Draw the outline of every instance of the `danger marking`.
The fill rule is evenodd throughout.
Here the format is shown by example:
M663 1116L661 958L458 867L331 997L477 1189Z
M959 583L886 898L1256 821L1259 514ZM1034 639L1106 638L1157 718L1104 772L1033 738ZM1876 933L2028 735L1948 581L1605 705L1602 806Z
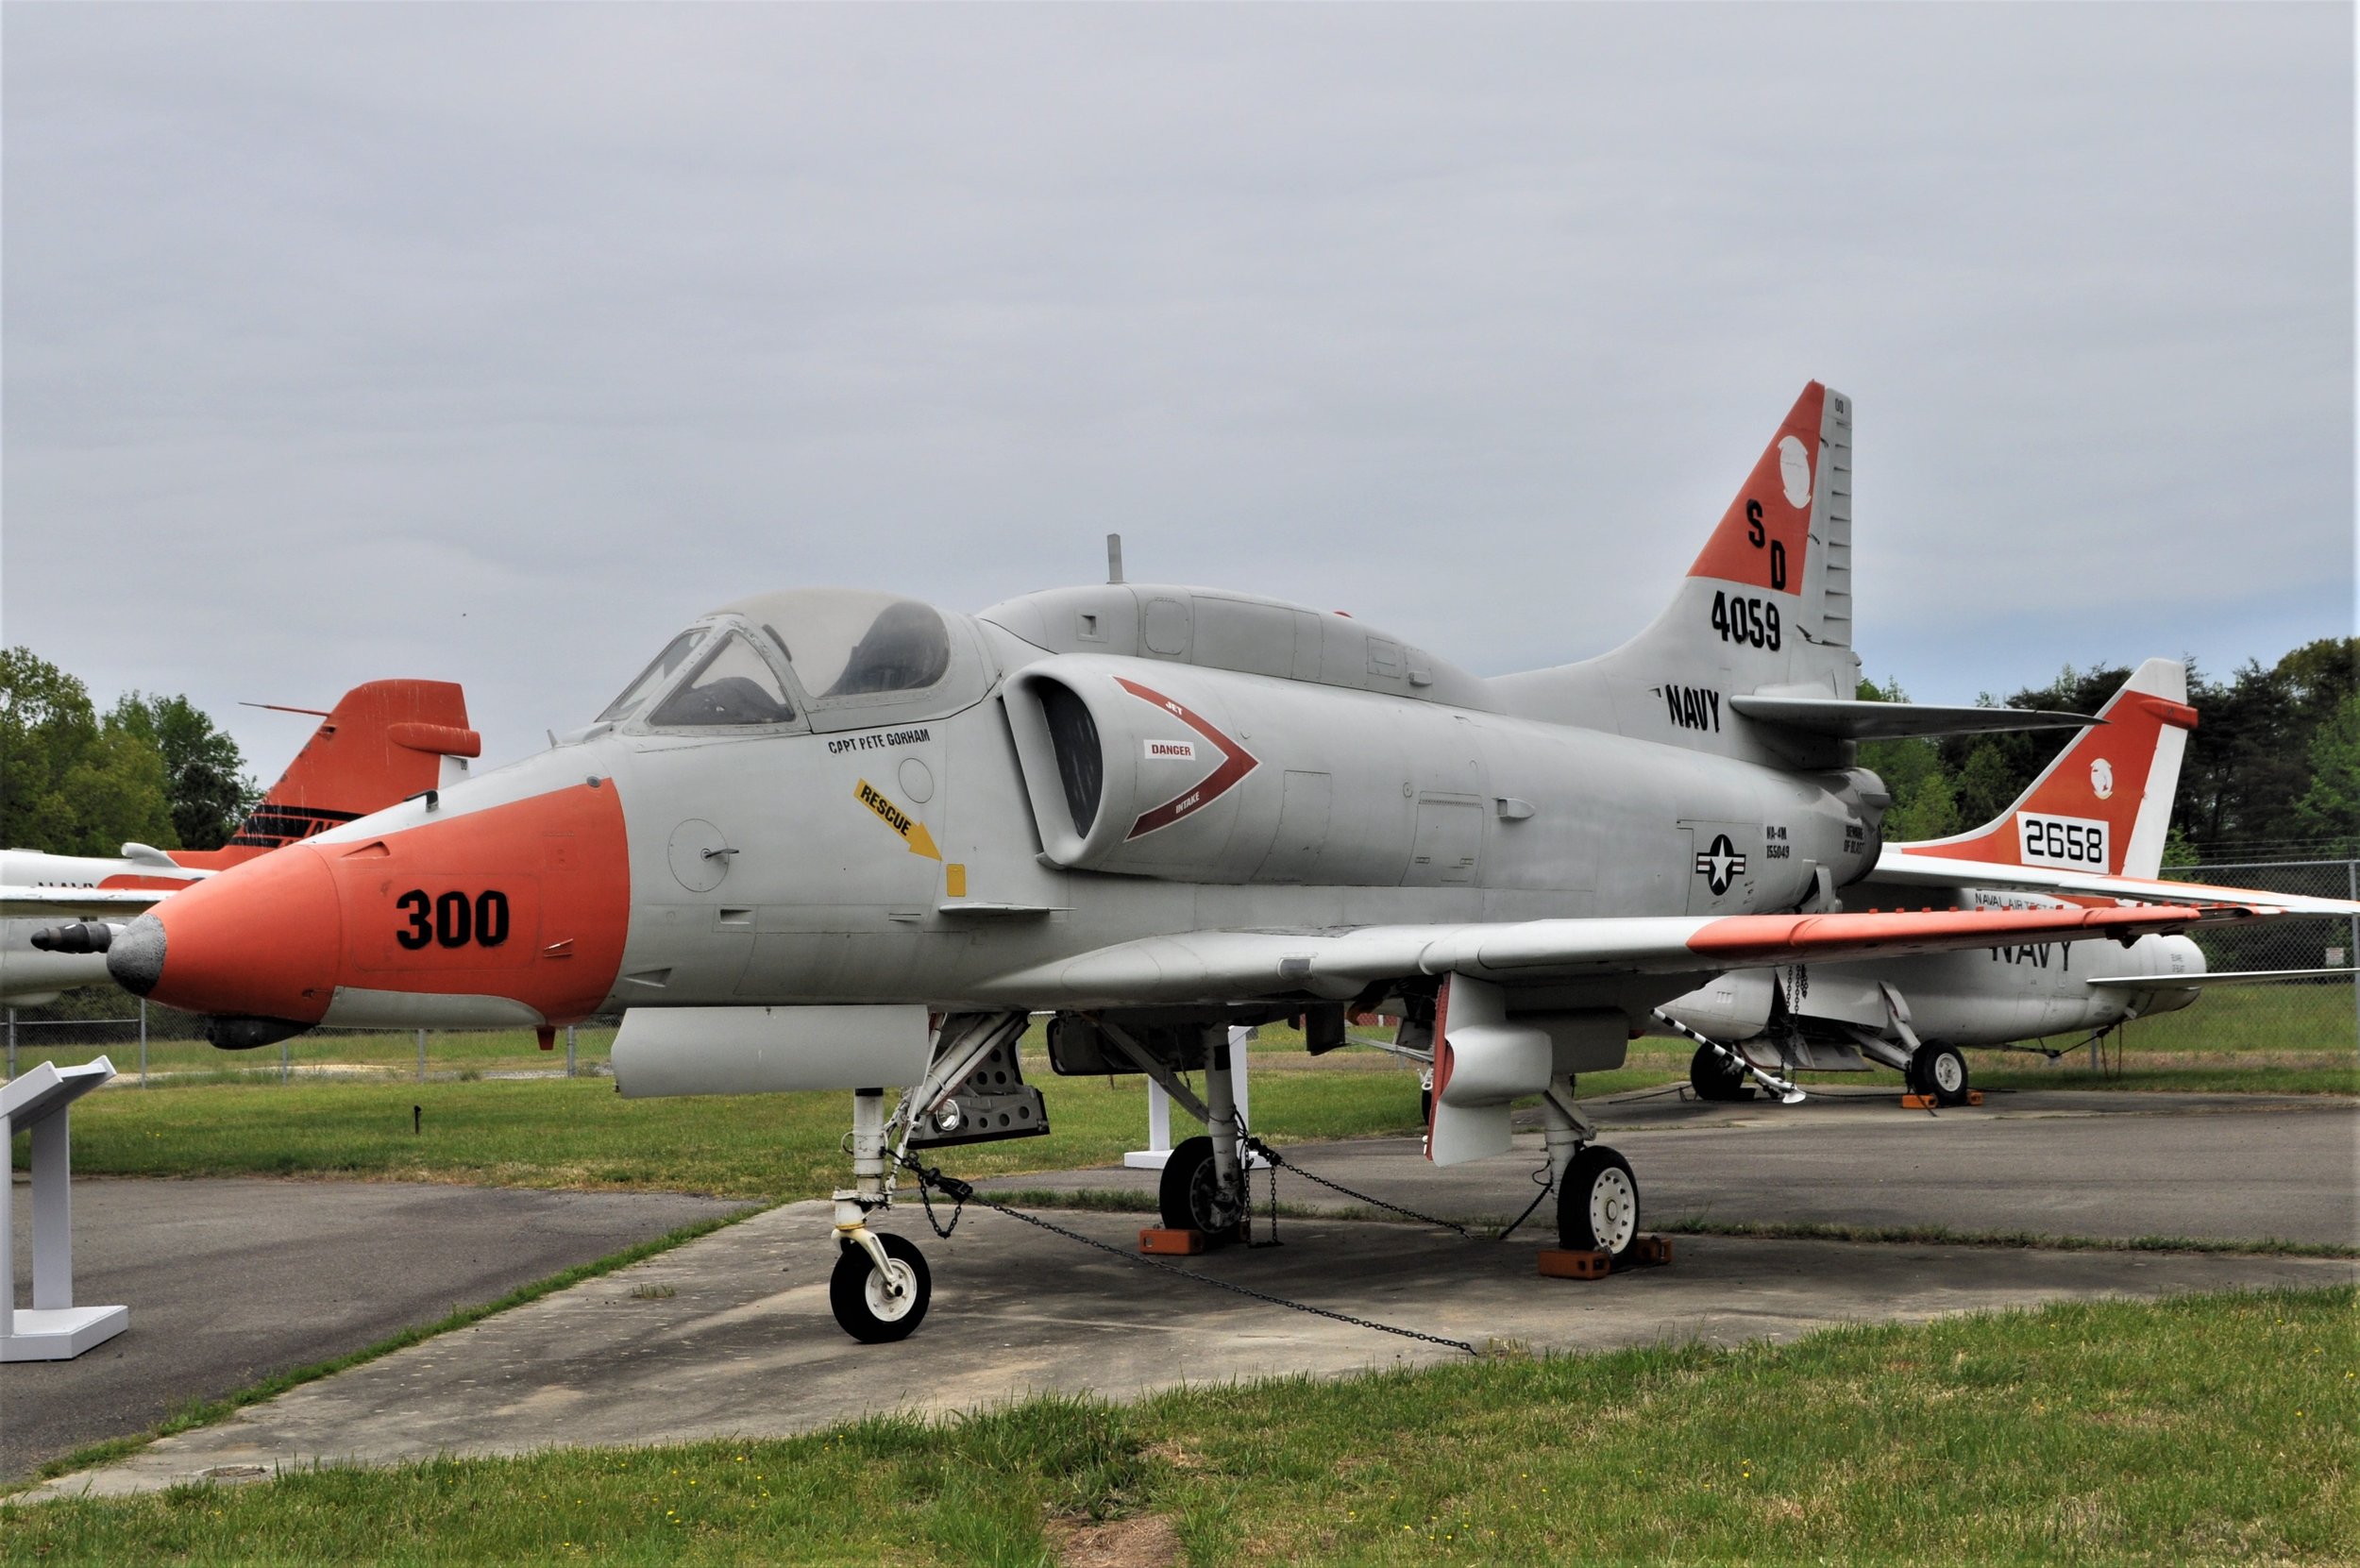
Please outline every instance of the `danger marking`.
M943 857L925 825L916 820L866 781L861 779L856 785L856 799L872 812L902 839L912 853L939 860Z
M1126 835L1126 842L1177 822L1223 796L1258 767L1258 759L1187 706L1141 683L1115 676L1116 684L1132 695L1177 718L1222 758L1219 766L1191 788L1139 816ZM1152 741L1145 742L1149 758L1159 756L1158 747L1187 747L1192 759L1195 742ZM1174 756L1177 752L1164 751L1160 755Z
M1145 757L1150 760L1163 759L1191 761L1195 759L1196 748L1192 742L1182 740L1162 740L1149 739L1144 742Z

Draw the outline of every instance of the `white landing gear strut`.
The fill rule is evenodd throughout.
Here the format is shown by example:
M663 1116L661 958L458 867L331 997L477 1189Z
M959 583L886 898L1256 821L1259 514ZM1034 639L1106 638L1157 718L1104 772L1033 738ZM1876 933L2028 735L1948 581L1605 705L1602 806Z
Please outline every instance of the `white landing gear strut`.
M917 1246L902 1237L870 1231L867 1222L871 1213L890 1206L883 1089L864 1088L854 1091L854 1124L849 1139L855 1185L834 1194L839 1255L829 1283L831 1306L840 1325L856 1340L868 1344L905 1339L923 1320L931 1295L930 1271Z
M1551 1181L1558 1194L1559 1244L1567 1251L1603 1253L1619 1262L1628 1252L1640 1234L1639 1186L1627 1161L1618 1152L1596 1142L1596 1127L1576 1108L1573 1076L1558 1073L1542 1097L1544 1140Z
M1103 1037L1180 1106L1205 1125L1207 1134L1180 1141L1165 1161L1159 1186L1159 1217L1165 1229L1199 1231L1217 1242L1240 1239L1246 1215L1245 1156L1237 1105L1229 1035L1225 1025L1208 1026L1202 1034L1205 1064L1205 1097L1200 1100L1178 1075L1140 1046L1120 1026L1101 1021Z

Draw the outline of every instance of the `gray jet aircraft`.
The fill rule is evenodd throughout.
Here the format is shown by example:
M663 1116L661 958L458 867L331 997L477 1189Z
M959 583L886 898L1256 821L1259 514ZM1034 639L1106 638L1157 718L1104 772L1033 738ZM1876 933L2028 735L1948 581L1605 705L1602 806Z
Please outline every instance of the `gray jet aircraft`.
M183 891L108 936L110 971L130 989L210 1017L216 1044L262 1045L312 1026L545 1027L627 1008L612 1059L625 1096L851 1089L851 1184L837 1194L834 1313L855 1338L900 1339L924 1316L932 1284L917 1245L875 1227L915 1150L1042 1130L1040 1095L1020 1081L1014 1043L1042 1012L1056 1071L1148 1073L1206 1124L1166 1170L1167 1219L1217 1236L1235 1227L1245 1199L1226 1028L1302 1014L1315 1046L1340 1042L1348 1008L1392 1012L1437 1062L1429 1157L1449 1164L1506 1151L1511 1101L1541 1094L1563 1242L1620 1256L1639 1234L1639 1182L1576 1107L1573 1075L1614 1068L1655 1009L1725 969L2175 931L2284 902L2184 888L2138 906L1839 912L1839 892L1879 866L1882 784L1853 764L1858 736L2086 722L2082 717L1855 701L1849 400L1812 383L1778 427L1660 618L1621 649L1582 664L1484 680L1366 622L1242 593L1121 582L1042 591L968 615L884 593L810 589L751 596L692 620L601 713L542 754L336 828Z

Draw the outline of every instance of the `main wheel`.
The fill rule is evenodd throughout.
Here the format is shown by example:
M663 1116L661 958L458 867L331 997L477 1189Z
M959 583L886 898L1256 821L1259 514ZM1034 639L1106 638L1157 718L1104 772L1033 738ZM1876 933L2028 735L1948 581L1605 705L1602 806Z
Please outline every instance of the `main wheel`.
M864 1343L892 1342L906 1338L925 1317L931 1291L930 1271L917 1245L900 1235L882 1234L879 1238L886 1256L890 1281L876 1269L867 1250L853 1242L844 1242L830 1282L830 1303L837 1322L851 1337Z
M1638 1236L1640 1214L1638 1184L1627 1160L1612 1149L1593 1143L1576 1152L1559 1195L1559 1225L1560 1245L1569 1251L1602 1252L1618 1260L1625 1256Z
M1956 1047L1946 1045L1923 1045L1912 1056L1908 1077L1912 1087L1920 1095L1933 1098L1938 1104L1948 1106L1965 1104L1969 1097L1969 1071L1962 1053Z
M1700 1045L1692 1059L1689 1070L1691 1087L1700 1101L1726 1102L1751 1098L1750 1082L1737 1065L1712 1047Z
M1162 1173L1159 1189L1159 1213L1166 1229L1195 1230L1220 1240L1233 1239L1244 1217L1243 1194L1222 1189L1210 1137L1198 1136L1184 1140L1172 1151Z

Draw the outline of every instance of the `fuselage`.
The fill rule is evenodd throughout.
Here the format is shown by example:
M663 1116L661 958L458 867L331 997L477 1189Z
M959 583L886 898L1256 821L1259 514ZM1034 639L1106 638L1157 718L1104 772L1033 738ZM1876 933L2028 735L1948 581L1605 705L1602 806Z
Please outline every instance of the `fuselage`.
M1866 1065L1846 1054L1855 1046L1889 1042L1895 1055L1906 1055L1902 1027L1923 1044L1978 1047L2104 1027L2192 1005L2200 992L2175 980L2206 972L2202 951L2184 935L2148 935L2127 945L2110 939L2044 943L1727 973L1671 1002L1664 1010L1686 1026L1727 1042L1761 1041L1784 1048L1795 1065L1833 1071ZM1931 899L1923 888L1906 891L1909 905L1967 909L2062 907L2067 901L2032 894L1964 888ZM1872 878L1854 888L1854 902L1872 904L1897 890L1882 890ZM2153 981L2152 985L2093 984L2124 980Z
M1881 792L1872 776L1838 768L1798 769L1521 715L1497 689L1348 618L1234 596L1114 585L1045 594L967 617L881 596L814 590L742 601L692 625L596 723L535 757L330 830L169 901L116 955L116 977L195 1011L315 1023L398 1026L559 1022L616 1006L897 1002L1014 1005L1002 978L1125 939L1181 932L1789 909L1873 864ZM1656 1000L1694 983L1658 977Z

